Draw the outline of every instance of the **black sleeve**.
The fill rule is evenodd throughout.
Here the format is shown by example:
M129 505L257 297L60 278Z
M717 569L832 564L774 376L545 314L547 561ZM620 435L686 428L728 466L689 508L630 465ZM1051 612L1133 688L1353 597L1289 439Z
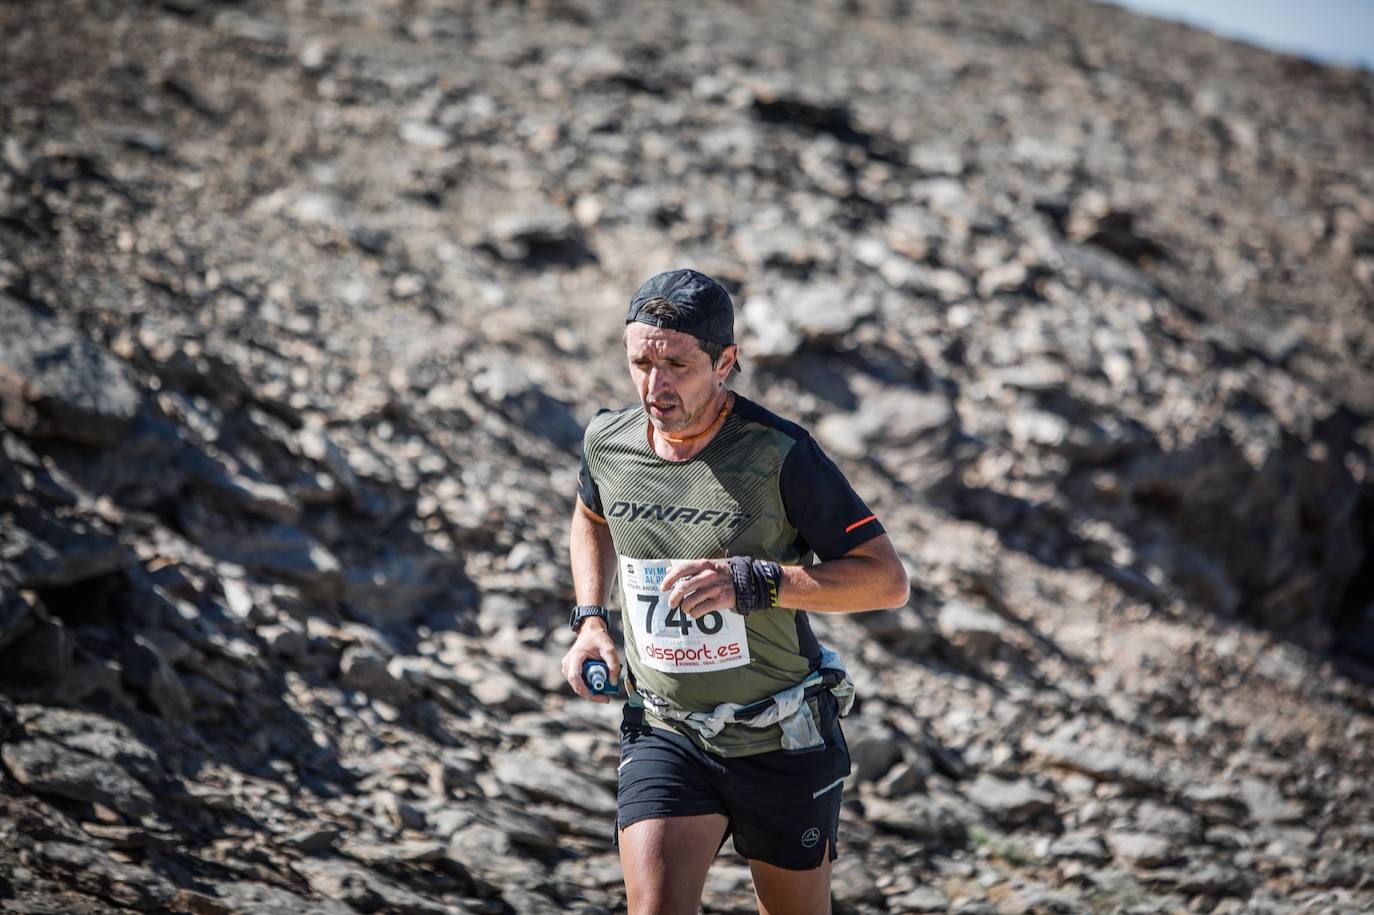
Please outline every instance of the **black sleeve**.
M798 530L798 545L803 554L812 550L821 561L838 558L867 541L886 532L875 515L855 492L841 472L810 436L806 435L795 444L784 460L780 475L781 494L789 522Z
M599 490L592 475L587 460L588 444L589 435L584 435L581 459L577 477L578 495L584 506L599 516L604 516ZM597 412L596 417L610 411L603 408ZM588 425L588 433L592 425Z

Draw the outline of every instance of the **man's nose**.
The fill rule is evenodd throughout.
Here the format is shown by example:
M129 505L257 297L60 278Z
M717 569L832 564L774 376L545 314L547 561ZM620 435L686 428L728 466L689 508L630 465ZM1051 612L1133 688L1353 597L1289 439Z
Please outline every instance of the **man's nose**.
M671 390L665 375L656 366L650 369L648 377L648 389L651 394L658 394Z

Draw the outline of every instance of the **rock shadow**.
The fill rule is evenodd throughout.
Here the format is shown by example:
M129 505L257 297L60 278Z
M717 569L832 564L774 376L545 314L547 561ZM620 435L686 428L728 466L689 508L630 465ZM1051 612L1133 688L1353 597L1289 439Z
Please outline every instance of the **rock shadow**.
M1374 484L1357 482L1339 457L1360 447L1353 437L1361 419L1344 408L1314 424L1310 440L1300 440L1281 430L1269 441L1240 441L1221 433L1169 450L1142 428L1105 429L1092 419L1092 411L1061 390L1041 397L1040 407L1069 421L1064 435L1056 442L1031 447L1060 455L1068 467L1054 482L1055 498L1036 502L987 487L967 486L950 476L932 494L933 500L956 516L992 528L1003 545L1056 568L1091 567L1139 599L1160 608L1176 597L1186 598L1222 618L1239 618L1308 648L1374 660L1374 577L1369 571L1374 549Z
M97 446L70 437L28 438L0 429L0 610L0 696L21 703L30 723L0 741L70 762L63 779L8 771L6 791L24 787L47 804L56 823L103 823L128 859L179 886L205 890L246 877L288 888L299 880L267 859L231 869L215 863L222 843L283 832L282 823L266 821L284 808L307 826L327 826L327 799L363 794L358 746L341 746L348 735L330 726L329 704L370 704L359 682L345 682L340 656L354 643L385 644L395 653L414 652L420 628L477 631L468 613L477 595L458 558L431 545L416 524L415 493L400 483L360 479L326 430L308 428L292 408L256 397L233 369L216 359L176 359L141 366L161 380L158 399L144 401L116 439ZM77 712L126 731L153 763L128 768L121 757L101 760L69 733L49 733L31 719L41 709ZM454 745L425 689L415 689L413 703L397 707L395 721L446 745ZM124 810L100 802L102 777L152 795L151 820L142 801ZM443 698L459 709L472 697L451 691ZM389 416L396 435L407 430L405 417ZM77 830L61 840L78 844L90 838ZM272 794L273 804L257 803L254 791Z

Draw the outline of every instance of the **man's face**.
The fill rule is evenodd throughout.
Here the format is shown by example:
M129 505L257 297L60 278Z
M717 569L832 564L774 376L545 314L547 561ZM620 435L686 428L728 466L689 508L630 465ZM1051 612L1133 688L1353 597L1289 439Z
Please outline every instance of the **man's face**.
M644 410L656 430L669 434L694 433L714 420L714 410L718 409L717 396L734 363L736 347L729 346L715 367L694 336L685 333L635 322L626 326L625 340L628 366Z

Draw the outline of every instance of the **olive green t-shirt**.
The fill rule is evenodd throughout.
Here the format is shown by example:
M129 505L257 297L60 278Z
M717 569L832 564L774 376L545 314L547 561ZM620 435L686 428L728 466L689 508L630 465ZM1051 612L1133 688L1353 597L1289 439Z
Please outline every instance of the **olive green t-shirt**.
M709 712L722 702L745 704L763 699L802 681L820 663L820 647L803 611L778 607L742 617L732 611L713 612L695 620L660 600L657 585L673 561L743 555L790 565L837 558L884 531L881 525L833 463L805 430L739 395L719 432L696 457L678 462L658 457L649 443L647 418L639 407L599 412L587 427L578 482L582 504L607 522L617 556L618 587L631 689L650 693L684 710ZM730 725L708 740L691 729L660 719L645 709L649 723L681 732L721 756L739 756L779 749L782 729Z

